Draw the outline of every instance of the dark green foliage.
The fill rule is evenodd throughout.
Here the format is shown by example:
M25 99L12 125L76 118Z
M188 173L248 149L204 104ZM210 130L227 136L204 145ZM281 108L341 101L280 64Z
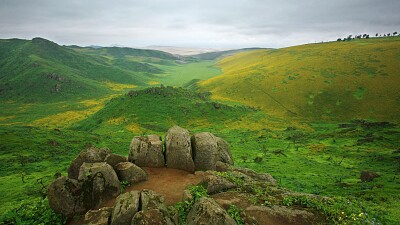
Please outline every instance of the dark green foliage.
M66 218L61 215L56 213L49 207L47 199L36 199L29 201L24 201L20 206L13 209L9 211L2 216L0 220L0 224L4 224L9 225L7 224L30 225L51 225L66 224Z
M201 198L203 197L207 197L208 196L207 191L204 187L200 185L201 186L192 186L188 187L188 191L189 190L192 197L188 200L184 202L178 202L175 206L178 212L179 216L179 225L185 225L187 216L192 208L195 202Z
M243 225L245 224L243 218L241 216L241 210L236 207L238 206L234 205L230 205L228 209L227 208L227 213L228 213L230 217L234 219L238 225Z

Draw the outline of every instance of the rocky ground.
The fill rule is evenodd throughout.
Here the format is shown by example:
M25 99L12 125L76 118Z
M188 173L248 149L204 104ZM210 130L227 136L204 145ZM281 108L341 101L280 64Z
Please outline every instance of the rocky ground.
M300 199L311 203L317 201L329 201L328 198L291 192L276 185L275 179L269 174L259 174L249 169L234 167L228 144L223 140L208 132L191 135L185 129L175 126L168 130L164 146L160 136L152 135L144 137L133 137L128 158L111 153L108 149L90 148L81 152L71 164L67 177L59 177L49 186L47 192L50 206L56 211L70 218L69 224L102 224L106 225L143 224L222 224L324 224L328 220L323 214L295 203ZM78 215L82 215L79 220L73 219Z

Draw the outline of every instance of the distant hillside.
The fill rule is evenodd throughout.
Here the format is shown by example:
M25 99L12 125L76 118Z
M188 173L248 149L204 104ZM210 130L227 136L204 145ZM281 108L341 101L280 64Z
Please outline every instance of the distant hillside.
M201 91L211 91L214 99L239 102L258 107L272 115L283 117L319 120L345 120L358 118L382 120L399 121L400 117L400 51L400 38L396 37L389 38L376 38L357 40L346 42L336 42L304 45L274 50L260 50L245 52L220 60L218 64L222 68L223 74L200 83Z
M10 39L8 40L0 40L0 98L3 100L18 99L22 99L26 101L45 101L60 100L72 97L98 96L110 93L110 85L146 86L152 74L163 72L155 66L145 63L134 61L129 61L117 58L121 57L125 54L145 57L150 56L155 56L171 59L175 59L172 55L156 51L149 51L113 48L109 48L93 49L93 51L106 51L107 54L115 56L114 60L94 54L82 54L82 50L77 52L74 47L69 48L41 38L35 38L31 40Z
M232 50L220 51L210 52L193 55L191 57L202 60L215 60L219 58L228 56L241 52L249 51L254 50L258 50L263 48L244 48L242 49L236 49Z

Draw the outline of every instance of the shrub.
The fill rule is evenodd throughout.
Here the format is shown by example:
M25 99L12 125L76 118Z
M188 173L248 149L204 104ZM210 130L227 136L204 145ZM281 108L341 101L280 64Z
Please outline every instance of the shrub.
M7 212L2 216L0 220L0 224L8 224L31 225L41 225L66 224L66 218L61 215L56 213L49 207L47 198L45 199L38 199L27 201L23 201L20 206L11 210Z

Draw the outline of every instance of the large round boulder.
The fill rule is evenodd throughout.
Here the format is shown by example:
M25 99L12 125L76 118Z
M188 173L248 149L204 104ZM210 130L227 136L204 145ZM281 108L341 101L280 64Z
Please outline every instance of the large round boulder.
M166 146L166 161L167 167L172 168L179 169L191 172L194 172L195 166L192 157L192 151L190 139L189 131L178 126L174 126L167 131L165 142Z
M202 225L206 224L221 225L237 225L237 223L229 216L227 212L212 199L210 198L202 198L196 202L193 207L189 213L187 217L187 225Z
M216 170L216 164L218 152L218 148L217 141L216 137L212 134L208 132L201 132L203 133L198 133L192 136L191 141L193 153L193 157L195 166L195 170L198 171Z
M161 137L157 135L149 135L145 137L137 136L133 138L130 145L130 149L128 159L130 161L141 167L165 167L165 162Z
M55 212L60 213L67 217L71 217L75 215L75 214L79 214L83 213L87 210L84 206L81 200L81 184L76 180L68 178L63 176L58 178L49 185L47 189L47 194L49 205Z
M119 155L111 153L109 154L105 157L104 162L105 162L110 165L114 168L115 168L115 166L119 163L123 162L127 162L128 161L126 157L124 156Z
M136 191L130 191L132 192L127 192L117 197L111 219L111 225L122 225L131 224L132 220L132 219L137 212L138 212L140 203L139 204L140 198L140 192Z
M99 163L83 163L80 169L78 178L82 183L83 200L86 207L89 208L96 207L105 201L113 197L117 197L120 192L120 182L117 175L112 167L108 164L104 162Z
M107 148L97 148L91 147L87 149L82 151L81 151L79 155L72 161L68 170L68 177L74 179L78 179L80 167L81 167L83 163L90 163L103 162L107 156L111 153L109 149Z
M131 184L137 183L138 182L147 180L147 173L142 169L134 164L130 162L124 162L117 164L115 167L115 171L120 181L126 181Z

